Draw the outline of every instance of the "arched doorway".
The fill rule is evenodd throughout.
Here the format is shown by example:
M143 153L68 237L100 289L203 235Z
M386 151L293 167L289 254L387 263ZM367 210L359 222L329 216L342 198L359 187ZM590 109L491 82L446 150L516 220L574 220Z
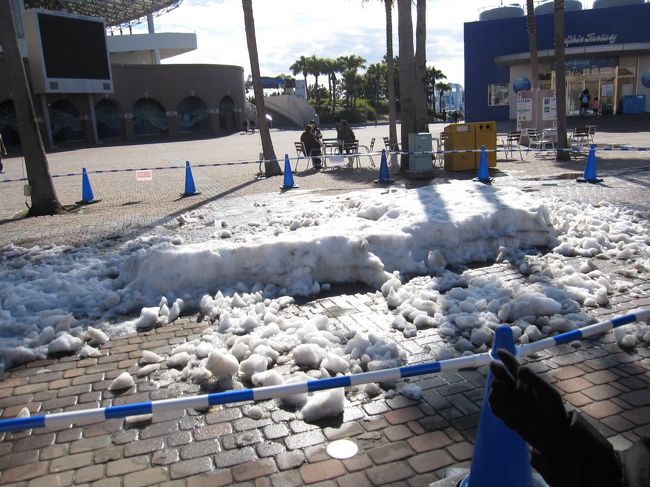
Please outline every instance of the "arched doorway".
M237 129L235 114L235 104L233 100L230 96L226 96L221 99L218 106L219 114L219 121L220 129L225 131Z
M120 110L118 104L113 100L106 98L104 98L97 103L95 107L95 114L97 130L97 133L100 140L118 138L122 137L122 125L120 117Z
M136 137L157 136L163 135L168 133L168 123L164 108L157 100L150 98L143 98L134 103L133 114L133 119L134 133Z
M177 110L177 123L180 132L189 133L204 132L209 130L208 114L206 104L198 97L194 96L190 96L183 99L179 104Z
M0 105L0 132L5 146L20 146L20 136L18 131L17 120L13 100L4 100Z
M71 101L64 99L59 99L50 105L49 110L51 130L54 143L79 142L84 140L84 132L78 108Z

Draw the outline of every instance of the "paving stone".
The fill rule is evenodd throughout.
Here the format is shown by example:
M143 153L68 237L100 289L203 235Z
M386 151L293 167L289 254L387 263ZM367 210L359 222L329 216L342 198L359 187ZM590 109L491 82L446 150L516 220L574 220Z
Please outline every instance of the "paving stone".
M343 423L340 427L336 428L328 427L323 429L323 432L327 438L327 439L332 440L347 438L355 436L364 433L365 431L361 425L358 422L355 421Z
M179 461L180 457L179 451L174 448L168 448L152 453L151 463L154 465L167 465L172 464Z
M620 394L618 390L610 385L604 384L587 388L581 391L585 395L591 399L596 401L600 401L614 397Z
M263 433L265 437L270 440L279 439L284 437L289 434L289 430L285 424L280 423L276 424L273 424L263 427Z
M169 475L171 479L175 479L187 477L209 471L213 469L213 460L209 457L203 457L199 458L195 458L190 460L180 461L174 464L169 467Z
M47 474L49 465L49 462L40 462L8 468L2 472L1 482L5 484L37 478Z
M255 447L257 453L260 458L274 456L287 450L282 442L270 441L263 441L263 442L256 444Z
M438 431L435 431L423 434L409 439L407 444L414 450L419 453L431 450L442 448L452 443L452 441L444 432Z
M230 450L225 450L215 455L215 462L218 468L223 468L230 467L258 459L255 451L252 447L248 446L240 449Z
M158 450L164 447L164 442L163 438L154 438L146 440L141 439L136 442L130 443L125 445L124 450L124 456L126 457L140 455L153 452Z
M555 385L558 388L567 393L571 393L585 390L592 386L590 382L581 377L575 378L557 382Z
M412 456L414 452L406 441L399 441L398 442L394 442L374 448L368 450L367 453L376 465L392 462Z
M455 459L456 461L460 462L472 459L474 449L473 445L467 442L459 442L461 443L456 443L447 447L447 449Z
M313 445L322 443L326 440L324 436L320 430L314 430L288 436L284 440L285 444L289 450L292 450L302 448Z
M166 482L168 479L167 469L163 467L152 467L144 471L131 473L124 476L123 483L123 487L141 487L153 485L162 482Z
M187 487L220 487L230 485L233 483L233 479L231 469L225 469L217 472L212 472L187 478Z
M408 422L414 420L418 419L423 416L423 413L419 407L409 407L388 412L384 415L385 419L391 424L400 424Z
M119 476L133 472L139 471L148 468L148 458L144 456L122 459L114 461L109 461L106 465L106 476Z
M29 482L29 487L50 487L55 486L60 487L68 486L73 484L74 476L74 471L67 471L54 474L47 475L34 479Z
M618 397L624 401L634 407L646 406L650 405L650 389L644 389L642 390L638 390L622 394Z
M453 457L444 450L436 450L432 451L428 451L414 456L408 459L409 465L418 473L423 473L433 471L451 465L454 461Z
M312 464L305 464L300 467L300 474L305 484L311 484L328 480L344 475L346 471L341 461L337 460L329 460Z
M305 462L305 456L303 452L299 450L291 451L279 454L275 457L279 470L285 470L295 468L301 465Z
M189 431L177 431L166 436L166 441L169 446L175 447L188 444L192 442L192 433Z
M403 440L412 436L413 436L413 433L409 427L405 425L395 425L397 426L392 426L383 430L383 434L391 441L396 441Z
M298 471L290 471L281 472L271 475L269 479L273 487L301 487L303 483L302 479Z
M232 433L232 426L228 423L215 423L217 424L208 425L197 428L193 431L194 439L197 441L201 441L221 437L228 434Z
M92 438L85 438L74 442L70 444L69 451L72 454L84 452L93 450L97 450L108 446L111 444L111 440L110 436L106 435Z
M183 460L194 458L205 455L209 455L220 452L221 448L217 440L205 440L207 441L195 442L180 447L180 455Z
M373 465L370 457L366 454L360 454L348 459L342 460L344 465L349 472L355 472L361 470L365 470Z
M52 460L50 464L50 472L53 473L89 466L93 463L93 452L86 452L73 455L70 455Z
M95 481L100 479L105 476L104 469L104 465L93 465L76 470L74 474L74 478L76 483L87 483Z
M407 462L394 462L396 463L387 464L371 468L366 471L366 474L374 485L386 485L388 484L393 485L398 481L406 479L413 476L414 472Z
M610 416L617 414L623 410L610 400L604 401L596 402L589 404L582 408L582 411L594 418L599 420L604 418Z
M236 466L232 468L232 475L236 481L245 481L255 479L259 477L270 475L277 472L277 468L273 459L263 459Z

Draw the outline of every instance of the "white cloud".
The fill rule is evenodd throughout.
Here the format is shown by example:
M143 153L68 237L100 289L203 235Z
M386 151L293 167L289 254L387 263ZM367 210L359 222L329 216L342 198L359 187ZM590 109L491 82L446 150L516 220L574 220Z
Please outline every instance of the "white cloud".
M371 0L363 4L361 0L311 0L300 2L284 0L253 2L260 67L263 75L290 74L289 66L302 55L308 56L331 57L354 54L364 57L369 64L379 62L385 54L385 13L383 0ZM241 1L235 0L209 1L199 0L185 0L178 9L156 18L156 32L196 32L198 41L198 50L169 59L168 63L203 63L242 65L247 76L250 72ZM463 23L477 21L480 10L496 6L496 0L440 0L427 3L427 63L441 70L447 75L447 81L464 84L463 35ZM397 9L393 8L393 33L395 54L398 54L398 26ZM583 2L584 8L591 7L591 0ZM146 25L137 29L142 32Z

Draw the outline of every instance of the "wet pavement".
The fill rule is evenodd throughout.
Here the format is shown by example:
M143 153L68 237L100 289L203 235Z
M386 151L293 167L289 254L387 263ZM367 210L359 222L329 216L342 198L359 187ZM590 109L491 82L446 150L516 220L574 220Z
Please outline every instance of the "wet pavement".
M91 424L0 434L0 485L185 486L253 485L298 486L426 485L442 477L447 467L467 464L472 455L487 368L420 376L411 380L423 389L422 401L401 397L364 399L351 395L341 417L312 424L266 400L269 417L255 420L247 415L248 404L215 407L207 411L186 410L156 414L150 422L132 425L119 418ZM181 233L173 221L184 212L211 203L228 222L245 224L261 216L259 202L290 203L295 199L376 187L379 170L363 157L361 170L346 169L317 172L301 168L292 175L301 189L281 192L283 177L257 178L258 163L225 165L230 162L256 161L260 150L259 135L235 134L215 139L67 150L49 154L51 174L79 173L86 166L97 204L74 206L81 197L81 176L56 177L54 182L61 203L74 210L62 215L29 219L13 218L26 208L22 182L0 183L2 197L0 245L44 246L53 244L80 245L121 241L153 233ZM144 349L164 353L180 343L197 338L208 325L195 316L185 316L173 325L109 340L99 358L60 357L33 362L0 375L0 416L12 417L26 404L33 413L68 411L173 397L178 391L137 377L135 387L118 396L108 390L108 384L124 370L133 372ZM608 334L572 346L564 345L542 353L529 363L558 388L569 406L577 408L619 449L625 449L642 436L650 434L650 351L646 346L622 351ZM586 155L559 163L544 154L525 153L498 161L492 184L515 186L529 192L570 202L607 202L649 214L650 152L597 150L598 185L575 183L585 168ZM434 329L418 331L417 337L407 338L388 327L392 316L384 301L372 290L348 286L291 306L290 312L298 316L326 315L335 328L379 333L405 351L409 365L430 360L442 343ZM634 147L650 146L650 126L634 120L619 124L599 119L595 141L599 149L624 144ZM650 306L650 282L637 279L632 282L641 298L614 292L607 307L589 311L599 320L626 313L633 308ZM523 282L527 278L506 264L491 264L470 269L467 276L482 275ZM437 167L434 181L405 180L395 173L396 185L407 188L475 177L473 173L449 173ZM346 461L329 457L325 447L340 437L354 440L360 451ZM273 130L275 153L294 157L293 144L301 132ZM387 135L387 125L354 129L363 145ZM4 180L23 177L22 158L6 158ZM198 195L184 198L185 162L190 160ZM133 172L92 172L176 166L153 170L153 181L138 182ZM617 262L605 261L597 264L605 274L616 274ZM206 239L205 233L199 231L187 233L188 240ZM432 134L441 131L443 125L431 126ZM197 387L185 393L200 393Z

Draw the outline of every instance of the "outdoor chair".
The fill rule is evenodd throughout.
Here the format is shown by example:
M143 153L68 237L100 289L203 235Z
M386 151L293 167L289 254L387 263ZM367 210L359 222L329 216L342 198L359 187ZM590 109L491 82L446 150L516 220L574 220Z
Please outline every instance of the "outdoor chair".
M571 152L577 155L581 154L584 148L585 144L589 144L590 138L590 133L589 128L585 127L576 127L570 136L570 140Z
M506 154L510 153L510 158L514 157L514 151L519 149L520 159L523 160L523 158L520 143L521 131L510 131L507 135L505 141L505 147L504 147Z
M400 151L399 144L394 144L391 148L389 137L383 137L384 145L387 152Z
M297 172L300 160L304 158L307 160L307 169L311 163L313 168L313 161L312 157L321 157L321 163L324 167L325 158L321 156L323 155L318 154L308 157L303 157L306 156L306 152L302 143L303 142L294 142L296 153L298 157L295 167L294 172ZM318 149L315 149L311 151L313 153Z
M356 160L357 168L361 167L359 152L359 143L357 139L353 141L344 141L342 151L349 155L347 156L349 160L349 167L354 167L354 163Z
M373 151L376 138L374 136L371 140L370 145L368 146L363 145L359 145L359 148L362 148L366 150L366 153L371 154ZM372 155L368 155L368 158L372 167L375 167L375 164L374 159Z
M546 150L549 145L553 149L555 148L555 144L553 140L549 135L545 134L541 134L535 129L531 129L527 129L527 133L529 141L529 148L539 151Z

